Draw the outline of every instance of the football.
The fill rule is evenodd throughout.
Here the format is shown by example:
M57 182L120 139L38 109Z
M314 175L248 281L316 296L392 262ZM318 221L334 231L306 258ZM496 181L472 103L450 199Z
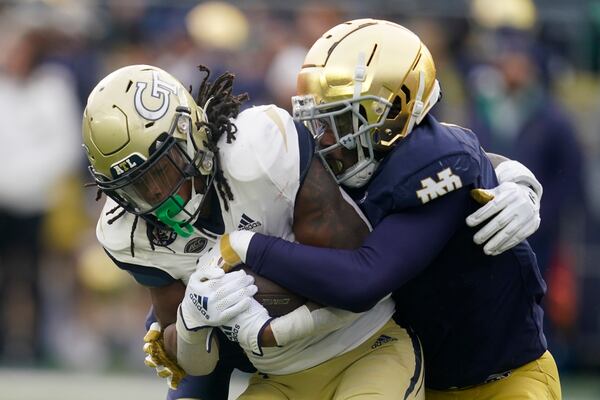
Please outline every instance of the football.
M247 274L252 275L255 279L255 284L258 289L258 293L253 297L268 310L271 317L278 317L286 314L292 311L306 303L307 299L290 291L274 282L254 273L249 267L241 266L240 268L244 270Z

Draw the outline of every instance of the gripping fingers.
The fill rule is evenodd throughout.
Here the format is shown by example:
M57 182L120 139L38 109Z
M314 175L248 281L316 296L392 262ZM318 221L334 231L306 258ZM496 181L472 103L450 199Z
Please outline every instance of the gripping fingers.
M164 366L160 365L159 364L156 368L157 375L162 378L167 378L171 376L172 376L172 371L168 368Z
M159 339L161 335L161 327L159 323L158 322L154 322L150 325L149 329L143 339L145 343L153 342Z
M225 321L229 321L237 316L242 313L246 312L250 307L251 303L251 299L246 297L241 300L235 304L227 308L223 313L223 318Z
M158 365L150 354L149 354L145 357L144 362L144 364L149 367L152 368L156 368Z
M513 220L503 229L494 236L484 247L484 252L489 255L497 255L511 248L518 243L522 241L523 237L515 232L519 228L520 224L518 221Z
M254 278L250 275L244 274L246 273L242 271L238 271L242 273L242 274L237 275L228 281L223 283L222 284L217 291L218 298L221 298L235 292L240 289L250 286L254 283Z
M473 227L478 225L487 220L496 214L501 210L507 206L509 198L501 193L492 200L483 206L467 217L466 221L469 226Z
M219 303L219 307L223 310L221 314L224 321L227 321L244 312L250 307L252 299L251 298L253 294L257 292L256 286L253 285L250 287L242 289L237 292L233 293Z
M483 226L474 236L474 243L481 244L489 240L493 235L502 231L510 222L514 215L512 211L507 209L504 209Z

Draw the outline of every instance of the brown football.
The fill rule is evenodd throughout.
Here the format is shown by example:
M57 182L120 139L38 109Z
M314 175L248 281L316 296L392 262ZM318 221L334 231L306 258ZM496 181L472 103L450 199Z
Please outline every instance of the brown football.
M274 282L254 273L249 267L241 266L240 268L255 278L255 284L258 289L258 293L253 297L259 302L268 310L271 317L278 317L286 314L306 303L307 299L290 291Z

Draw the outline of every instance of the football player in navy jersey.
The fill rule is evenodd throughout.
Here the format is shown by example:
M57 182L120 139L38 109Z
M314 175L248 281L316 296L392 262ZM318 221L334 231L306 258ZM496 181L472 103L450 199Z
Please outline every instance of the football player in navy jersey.
M311 158L313 145L309 132L300 124L294 124L286 112L271 106L256 107L237 114L242 98L231 95L233 76L225 74L212 83L204 79L197 102L205 106L200 108L178 81L157 67L141 65L122 68L100 82L90 97L84 116L84 143L96 182L108 198L97 227L98 238L115 264L131 273L139 283L149 288L154 308L152 319L161 322L152 324L148 337L149 364L174 387L181 376L180 368L163 353L162 342L172 340L177 308L185 290L198 283L190 278L199 255L205 253L217 237L248 220L247 211L256 219L250 229L267 234L278 232L285 238L293 232L295 240L314 245L343 248L358 247L369 230L341 192L318 158ZM201 365L195 373L211 373L203 377L185 377L178 388L169 392L168 398L226 398L230 373L234 367L246 370L252 369L244 355L222 335L217 339L204 336L185 348L191 352L202 349L198 341L219 343L219 351L213 351L210 361L200 353ZM506 185L515 180L509 176L505 184L496 189L500 194L490 205L510 209L498 201L502 198L523 201L528 196ZM366 345L370 350L398 347L400 339L388 335ZM251 297L240 274L227 274L227 284L243 292L242 297ZM499 235L504 229L492 219L481 231ZM254 181L247 180L257 157L263 168ZM516 236L531 231L528 224L518 223ZM402 359L413 363L415 373L422 371L408 353L404 351ZM406 389L413 396L422 395L417 384ZM391 386L403 381L396 376L385 384ZM530 208L528 216L534 220L538 218L536 210ZM406 335L410 349L416 344ZM327 351L318 351L315 356L323 356ZM266 190L260 183L271 182ZM354 328L350 334L361 335ZM274 332L270 325L266 334ZM378 373L380 380L386 375ZM263 164L270 160L274 165Z
M543 336L541 300L546 290L531 247L516 230L529 207L539 208L541 188L527 169L502 162L496 172L472 131L458 126L438 122L429 112L441 96L434 63L429 51L416 35L400 25L381 20L363 19L340 24L327 32L311 47L298 78L298 95L293 99L294 117L305 122L319 143L317 153L337 181L347 189L375 228L357 250L340 250L307 246L252 232L235 232L225 236L218 249L230 265L242 260L256 272L319 303L357 312L366 310L391 291L396 302L396 321L415 330L424 348L427 399L561 399L558 371ZM497 194L492 191L475 189L496 187L505 174L531 187L525 188L531 199L507 205L503 194L470 216L483 202ZM483 248L474 244L472 225L492 217L497 226L476 232L475 243L486 243ZM538 222L534 220L524 231L536 230ZM499 203L505 207L498 214Z

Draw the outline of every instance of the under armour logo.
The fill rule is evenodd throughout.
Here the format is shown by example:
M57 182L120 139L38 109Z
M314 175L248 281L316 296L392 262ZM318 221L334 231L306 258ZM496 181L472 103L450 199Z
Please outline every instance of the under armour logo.
M423 204L428 202L451 191L458 189L462 187L462 182L459 176L453 174L450 168L447 168L437 173L438 180L437 182L430 177L420 181L423 188L415 192L418 198L419 197Z

